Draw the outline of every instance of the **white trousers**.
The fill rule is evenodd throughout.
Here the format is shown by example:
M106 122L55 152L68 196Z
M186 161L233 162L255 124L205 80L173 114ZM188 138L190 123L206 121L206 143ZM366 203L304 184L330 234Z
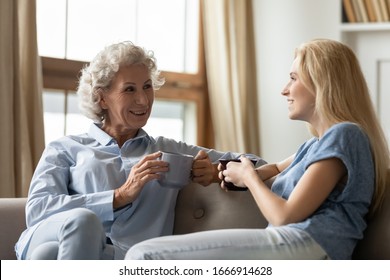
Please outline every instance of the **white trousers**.
M114 249L112 245L106 245L106 237L101 223L97 216L90 210L82 208L78 208L72 210L61 212L53 215L43 221L34 233L27 248L26 259L45 260L67 259L68 260L85 260L112 259L114 256Z
M311 259L328 259L327 253L304 231L283 226L284 227L272 227L265 229L228 229L208 231L181 235L160 237L147 240L139 243L130 248L124 259L154 259L159 260L164 259L169 260L182 259L180 260L213 259L219 260L226 259L230 259L234 260L243 259L247 260L251 259L280 260L292 259L296 260Z

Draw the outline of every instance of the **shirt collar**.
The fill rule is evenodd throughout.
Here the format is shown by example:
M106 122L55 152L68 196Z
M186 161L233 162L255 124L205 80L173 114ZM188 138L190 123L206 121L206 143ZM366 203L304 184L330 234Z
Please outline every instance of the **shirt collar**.
M111 136L101 129L102 124L94 123L90 125L90 128L88 134L102 145L105 146L109 145L110 143L115 142L115 139ZM132 140L131 141L144 138L147 140L151 141L153 139L142 129L140 129L137 135L133 138L127 141Z

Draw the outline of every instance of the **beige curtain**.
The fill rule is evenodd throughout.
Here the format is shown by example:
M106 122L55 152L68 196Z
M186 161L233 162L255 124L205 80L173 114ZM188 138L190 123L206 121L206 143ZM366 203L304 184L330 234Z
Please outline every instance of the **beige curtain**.
M35 167L44 147L44 138L42 104L42 77L40 63L37 50L36 25L36 11L35 0L0 0L0 115L1 126L0 149L0 181L0 197L18 197L27 195L29 184Z
M260 150L259 136L258 103L257 98L256 65L252 10L252 0L202 0L202 6L205 47L206 67L210 100L210 104L215 134L216 148L220 150L226 150L249 153L259 154Z

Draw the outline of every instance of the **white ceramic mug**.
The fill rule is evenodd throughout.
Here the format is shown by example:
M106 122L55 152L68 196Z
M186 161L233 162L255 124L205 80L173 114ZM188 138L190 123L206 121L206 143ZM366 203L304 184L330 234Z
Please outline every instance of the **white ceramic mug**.
M191 171L194 157L191 155L176 153L162 152L161 160L169 163L168 170L167 172L161 173L162 176L159 181L162 187L174 188L178 188L178 189L182 188L189 183L191 175Z

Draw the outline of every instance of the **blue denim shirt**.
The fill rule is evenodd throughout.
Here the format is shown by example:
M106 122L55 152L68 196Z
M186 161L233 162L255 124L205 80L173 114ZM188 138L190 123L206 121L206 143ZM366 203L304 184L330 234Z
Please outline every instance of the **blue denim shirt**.
M363 237L363 232L366 227L365 215L368 211L374 191L375 181L375 171L368 137L360 127L351 123L340 123L331 127L321 139L312 138L300 147L292 164L277 177L271 190L287 200L305 171L312 163L329 158L338 158L344 163L348 174L348 179L345 185L339 188L335 187L324 203L309 218L299 223L292 224L288 226L299 228L310 234L313 239L317 241L332 259L350 259L357 241Z
M135 138L129 140L120 148L113 138L100 129L98 125L92 124L88 133L77 136L66 136L50 143L44 151L36 169L31 182L26 210L27 229L23 232L15 247L18 258L24 256L25 250L33 233L39 224L46 218L56 213L79 207L90 209L99 217L106 231L106 235L110 237L115 247L115 258L122 258L130 246L143 240L154 237L172 234L174 215L174 210L178 190L160 187L160 183L156 180L147 183L137 199L130 205L117 211L113 210L113 198L114 190L122 185L129 175L132 167L144 156L158 151L177 152L195 155L202 149L206 151L213 162L221 158L239 157L239 153L224 153L187 144L163 137L153 138L141 129Z

